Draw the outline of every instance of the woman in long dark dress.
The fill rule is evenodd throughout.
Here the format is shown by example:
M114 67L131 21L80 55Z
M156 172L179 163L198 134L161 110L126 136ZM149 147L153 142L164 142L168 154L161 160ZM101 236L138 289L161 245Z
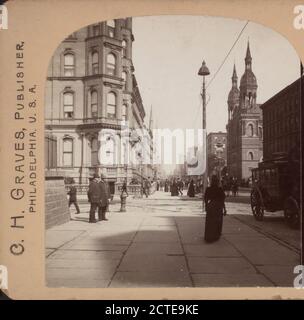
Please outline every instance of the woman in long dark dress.
M205 232L205 242L212 242L216 241L220 238L222 230L223 217L226 213L225 202L225 194L223 190L219 185L219 181L217 176L212 176L211 182L211 186L207 188L204 197L206 211Z
M187 195L190 197L194 197L195 195L195 191L193 179L192 179L189 185L188 192L187 190Z

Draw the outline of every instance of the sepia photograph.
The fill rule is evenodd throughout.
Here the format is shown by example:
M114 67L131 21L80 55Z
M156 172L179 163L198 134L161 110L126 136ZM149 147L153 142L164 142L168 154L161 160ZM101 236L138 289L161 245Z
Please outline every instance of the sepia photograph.
M86 288L149 288L294 287L294 267L300 264L301 241L300 220L300 112L302 77L302 66L297 52L285 37L269 28L251 21L220 17L183 15L161 15L123 18L97 22L65 35L50 59L44 86L45 259L45 283L47 287Z

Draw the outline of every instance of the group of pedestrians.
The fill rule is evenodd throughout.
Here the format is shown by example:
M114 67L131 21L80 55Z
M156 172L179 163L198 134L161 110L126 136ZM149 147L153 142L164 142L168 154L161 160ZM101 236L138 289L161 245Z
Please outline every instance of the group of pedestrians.
M184 183L180 178L173 178L170 183L170 190L171 196L181 196L183 195Z
M211 176L211 182L209 187L207 187L204 196L204 200L206 212L205 229L205 233L204 238L206 242L213 242L218 240L221 236L223 223L223 216L226 215L225 199L226 195L223 188L220 186L220 182L217 176ZM98 221L107 221L106 214L108 210L110 194L108 186L103 175L94 174L92 180L89 185L88 194L88 201L90 202L89 223L95 223ZM175 179L175 178L170 181L167 178L164 183L164 191L168 192L170 187L171 195L183 195L184 183L181 178ZM77 201L77 190L73 181L69 191L69 208L73 203L78 215L80 211ZM187 195L194 198L195 194L194 181L192 179L188 185ZM148 180L145 180L143 186L143 191L147 198L148 197L150 185ZM127 184L125 180L121 191L127 193ZM96 209L98 213L98 219L96 219ZM223 185L223 187L228 185Z
M230 196L230 191L234 197L238 195L238 190L239 186L238 179L235 177L229 177L228 174L227 175L223 177L221 182L224 190L226 194L226 196Z
M108 186L105 180L105 176L102 174L99 176L98 174L94 174L92 181L90 183L87 195L88 195L88 200L90 204L89 223L96 223L97 221L107 221L106 214L109 204L109 200L110 196ZM96 218L96 209L98 209L98 220Z
M89 186L87 194L90 205L89 219L89 223L95 223L98 221L107 221L106 214L108 210L110 194L108 186L105 180L105 177L102 173L100 176L95 172ZM77 200L77 190L74 183L73 179L68 193L69 197L69 208L73 204L76 209L76 214L80 214L79 206ZM96 209L98 213L98 217L96 220Z
M171 193L171 196L182 196L184 195L184 191L186 188L187 192L187 196L190 197L195 197L195 194L202 192L203 186L202 181L198 181L195 183L193 179L189 180L191 179L183 180L182 178L178 177L179 178L166 179L159 182L159 186L158 190Z

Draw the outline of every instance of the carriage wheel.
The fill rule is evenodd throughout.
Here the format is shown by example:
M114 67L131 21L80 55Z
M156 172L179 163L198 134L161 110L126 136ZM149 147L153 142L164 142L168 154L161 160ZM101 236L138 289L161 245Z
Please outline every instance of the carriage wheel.
M264 213L264 209L262 204L262 200L260 194L257 190L253 190L251 193L251 205L253 216L254 216L256 220L260 221L263 220Z
M300 226L300 215L299 208L297 202L293 197L290 197L286 199L284 205L284 214L286 223L292 228L294 229L298 229Z

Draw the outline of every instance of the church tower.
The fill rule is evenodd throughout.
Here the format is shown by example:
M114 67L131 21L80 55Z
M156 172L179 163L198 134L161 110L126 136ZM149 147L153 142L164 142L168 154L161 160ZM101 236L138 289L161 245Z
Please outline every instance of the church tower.
M248 40L247 46L247 50L245 60L245 71L241 79L240 86L240 107L243 108L248 109L256 107L257 87L257 81L255 76L252 70L252 59L250 49L249 41Z
M229 93L227 102L228 106L227 142L227 170L229 175L235 177L240 181L247 181L251 175L251 170L257 166L262 157L262 113L257 102L257 81L252 69L252 59L249 42L248 40L245 61L245 71L241 78L239 91L237 87L237 77L235 65L233 69L232 82L232 87Z

